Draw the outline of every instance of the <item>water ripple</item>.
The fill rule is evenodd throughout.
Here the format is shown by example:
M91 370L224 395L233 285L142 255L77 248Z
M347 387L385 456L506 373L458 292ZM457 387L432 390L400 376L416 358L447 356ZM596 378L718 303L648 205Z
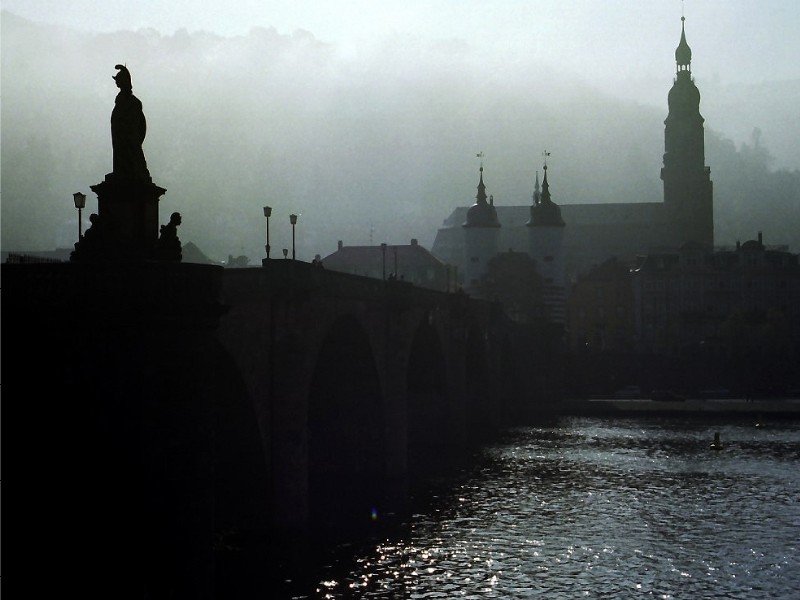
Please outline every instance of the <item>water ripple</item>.
M643 594L658 598L800 598L800 423L785 423L766 429L729 425L715 428L683 421L571 419L556 427L518 429L481 453L472 469L428 491L429 503L408 521L404 537L379 545L356 561L356 568L340 581L322 581L316 588L318 598L529 598L624 597ZM726 447L721 453L709 450L714 431L719 431Z

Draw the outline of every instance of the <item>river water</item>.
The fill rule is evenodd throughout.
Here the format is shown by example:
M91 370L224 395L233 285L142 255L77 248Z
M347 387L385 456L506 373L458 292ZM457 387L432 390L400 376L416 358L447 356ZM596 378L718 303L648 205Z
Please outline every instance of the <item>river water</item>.
M471 467L435 482L417 494L417 509L392 536L360 548L346 547L330 554L307 593L292 593L293 598L531 598L627 597L688 598L800 598L800 422L775 421L756 427L752 421L729 424L685 420L572 418L551 426L514 429L476 455ZM716 452L709 447L717 430L724 448Z

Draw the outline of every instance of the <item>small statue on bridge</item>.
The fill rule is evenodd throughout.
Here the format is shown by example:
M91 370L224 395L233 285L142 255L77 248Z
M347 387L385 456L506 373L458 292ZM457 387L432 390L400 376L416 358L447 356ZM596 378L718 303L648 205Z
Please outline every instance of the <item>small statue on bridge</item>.
M179 212L174 212L171 216L168 224L160 226L160 236L158 240L157 251L157 257L161 260L179 262L182 260L182 250L180 241L177 235L177 227L183 222Z
M115 67L119 72L113 77L119 90L111 117L111 127L113 158L113 173L106 179L112 179L122 182L134 182L151 183L152 181L146 162L142 147L146 134L146 121L141 102L132 92L131 74L125 66L118 63Z
M98 214L92 213L89 218L90 226L75 245L75 249L71 254L70 260L75 261L101 261L107 258L104 248L102 227L100 218Z

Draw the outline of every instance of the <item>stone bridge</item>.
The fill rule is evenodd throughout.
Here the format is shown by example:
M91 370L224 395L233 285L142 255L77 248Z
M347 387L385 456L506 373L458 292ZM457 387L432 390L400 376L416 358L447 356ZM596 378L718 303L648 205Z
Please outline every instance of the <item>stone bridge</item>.
M512 364L506 321L495 305L471 300L463 294L447 294L418 288L401 281L385 281L328 271L310 264L288 260L265 260L261 269L231 269L224 271L223 302L230 308L220 321L218 336L241 376L247 405L253 405L264 449L266 471L271 474L271 521L274 526L302 527L370 517L372 511L392 510L403 497L409 479L421 474L439 459L459 452L507 416L505 405L510 400L513 377L505 372Z
M9 489L3 501L35 515L13 539L17 561L47 565L53 580L65 579L91 563L95 572L84 597L123 597L132 590L171 590L178 597L208 597L227 560L225 539L247 532L297 532L365 522L402 507L409 482L423 475L440 460L457 455L511 415L514 401L530 399L530 356L519 343L519 336L497 305L423 289L398 281L382 281L338 273L291 260L272 260L260 268L230 269L202 265L157 263L3 264L3 305L4 441L15 448L4 463Z

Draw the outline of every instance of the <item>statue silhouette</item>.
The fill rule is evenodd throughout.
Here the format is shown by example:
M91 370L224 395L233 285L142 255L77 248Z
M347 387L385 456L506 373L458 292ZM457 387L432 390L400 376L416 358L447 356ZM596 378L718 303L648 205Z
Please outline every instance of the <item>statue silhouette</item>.
M81 238L75 245L75 249L71 254L70 261L101 261L108 258L105 251L101 219L98 214L92 213L89 218L90 225Z
M113 157L113 178L121 181L150 183L152 181L147 167L142 145L146 135L146 121L142 108L142 102L133 95L130 71L123 65L118 64L114 67L120 71L113 77L119 90L111 117L111 126Z
M182 249L180 241L177 235L177 228L182 222L181 216L179 212L174 212L171 216L168 224L160 226L160 235L157 246L157 255L160 260L181 262L182 258Z

